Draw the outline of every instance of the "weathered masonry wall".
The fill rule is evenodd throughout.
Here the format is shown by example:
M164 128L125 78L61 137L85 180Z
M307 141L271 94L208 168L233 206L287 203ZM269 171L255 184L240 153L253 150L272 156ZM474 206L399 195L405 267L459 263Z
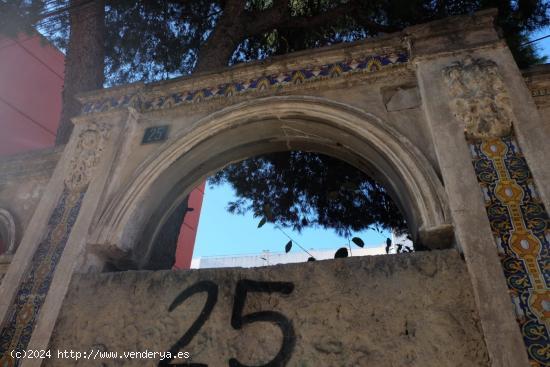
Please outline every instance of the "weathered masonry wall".
M15 241L17 245L41 197L47 183L62 153L64 147L57 147L8 156L0 158L0 208L8 210L15 221L17 234ZM416 83L411 73L406 72L389 84L387 80L377 85L375 81L363 89L358 89L357 93L349 94L349 84L343 93L341 87L320 91L325 96L337 99L346 96L343 100L349 103L357 99L358 103L365 100L366 93L375 95L371 99L382 103L369 105L368 110L375 110L382 115L386 113L387 123L406 135L422 149L431 162L436 162L435 154L424 139L428 133L423 123L420 97ZM543 120L550 125L550 63L522 71L523 77ZM410 124L416 124L417 129L410 129ZM143 150L149 153L150 147L144 146ZM408 75L408 79L403 79L403 75ZM380 113L381 108L388 112Z
M43 193L62 152L62 147L47 149L0 158L0 235L5 252L0 254L0 283L7 270L23 234L29 223L36 207Z
M147 85L140 83L80 95L85 110L74 119L75 129L35 207L18 214L28 223L0 289L0 365L39 367L41 359L14 360L8 352L14 349L45 349L49 344L61 348L150 348L160 352L171 348L195 319L207 298L203 291L210 294L211 315L188 346L199 362L225 366L231 357L254 366L276 356L282 337L276 327L239 317L253 304L253 310L276 309L281 313L259 314L291 329L286 320L291 320L296 336L294 348L285 347L279 361L290 358L289 365L391 365L478 365L488 360L492 367L549 366L550 330L550 168L549 71L543 66L522 73L494 26L495 11L489 10L412 27L397 33L360 42L287 55L274 59ZM265 153L289 150L315 151L342 159L380 180L404 212L414 239L432 249L453 248L464 260L465 275L458 259L447 252L345 262L306 264L272 269L177 273L136 273L76 276L72 288L68 287L74 274L101 272L115 264L120 269L144 269L153 252L159 229L190 190L226 164ZM456 262L457 271L425 272L433 264ZM272 291L271 297L253 292L244 298L245 286ZM19 185L13 185L0 192L1 197L14 197ZM283 282L275 284L239 283L240 279ZM9 217L0 212L1 228L11 228ZM172 312L166 307L182 292ZM336 340L316 341L322 333ZM53 340L49 340L61 314Z
M454 249L429 253L353 258L251 269L230 269L177 272L129 272L79 275L73 279L50 344L51 349L81 351L99 350L103 352L146 351L168 352L199 317L202 309L211 301L212 312L206 311L204 322L189 344L181 347L181 351L190 353L190 362L226 367L231 357L248 366L263 365L277 356L279 361L288 361L287 366L307 367L334 366L412 366L425 367L458 366L471 367L488 365L488 359L464 263ZM281 329L273 322L253 321L239 329L232 326L232 313L239 302L245 304L240 315L249 315L255 312L272 311L288 321L282 323L286 339L284 348ZM159 359L103 358L102 366L156 366ZM46 366L98 366L98 361L60 359L55 355L45 362ZM237 284L252 280L272 289L272 294L252 291L238 295ZM198 284L203 284L210 294L202 290L179 303L170 312L169 307L177 298Z
M540 112L540 116L544 120L546 124L550 125L550 115L549 111L550 107L550 64L546 64L542 65L539 65L523 71L522 74L527 85L531 93L532 98Z

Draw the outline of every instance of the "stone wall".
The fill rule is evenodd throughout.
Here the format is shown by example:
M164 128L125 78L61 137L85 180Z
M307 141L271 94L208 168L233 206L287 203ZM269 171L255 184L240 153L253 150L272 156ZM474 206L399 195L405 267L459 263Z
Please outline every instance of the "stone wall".
M20 232L23 233L36 207L58 161L62 153L64 147L51 148L15 155L0 158L0 207L7 209L16 217L20 228Z
M19 200L22 192L36 192L25 176L0 185L0 199L13 206L14 216L25 233L0 289L0 317L5 321L0 336L1 359L12 346L40 351L48 346L64 299L66 299L51 346L72 351L165 352L171 348L189 352L197 366L260 365L278 356L271 365L326 366L472 366L521 367L549 364L550 328L544 305L550 302L550 291L543 280L549 253L547 210L550 206L549 121L550 74L545 66L521 73L494 25L495 9L438 21L366 41L313 50L160 83L130 85L83 94L84 113L74 119L75 130L43 194L31 195L32 200ZM152 252L159 227L192 188L226 164L260 154L294 149L324 153L344 160L380 180L404 212L414 238L431 248L452 247L459 250L466 266L451 252L306 264L255 270L218 270L183 273L126 273L76 277L67 297L73 273L99 271L116 262L123 268L143 268ZM467 134L478 141L468 141L463 132L472 123L501 122L496 115L506 109L508 136ZM159 362L123 358L115 360L48 360L49 364L155 365ZM39 367L42 360L25 360L20 367ZM27 166L22 159L9 167L14 173ZM246 299L243 287L257 287ZM246 317L251 311L275 310ZM208 306L198 320L205 301Z
M550 109L550 64L544 64L542 65L537 65L522 72L525 81L531 93L534 102L541 113L540 114L545 123L550 124L550 115L547 110Z
M156 366L159 359L126 358L90 360L58 359L57 350L87 353L144 351L155 352L189 352L191 362L214 366L227 366L231 357L248 366L260 366L277 357L282 366L316 367L321 366L425 366L488 366L488 358L465 266L455 249L423 253L341 259L250 269L221 269L185 271L129 272L75 275L66 298L51 341L52 358L45 361L45 366ZM179 349L174 345L202 316L204 322L189 343ZM246 287L242 280L250 280L249 287L271 287L272 294L249 290L248 294L236 291L237 284ZM243 317L241 325L235 315L247 315L263 311L273 311L277 313L265 316L271 322L260 322L262 316ZM242 312L233 310L241 302ZM195 284L198 294L189 293ZM282 330L286 338L283 346ZM181 297L186 291L189 298Z
M13 155L0 158L0 235L8 251L0 256L0 283L6 272L24 232L28 225L62 152L63 147L58 147L33 151L28 153Z

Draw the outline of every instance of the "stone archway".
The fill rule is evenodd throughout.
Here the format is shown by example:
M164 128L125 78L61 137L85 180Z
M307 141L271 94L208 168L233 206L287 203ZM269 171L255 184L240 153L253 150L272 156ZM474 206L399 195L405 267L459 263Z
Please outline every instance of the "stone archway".
M385 280L398 261L412 270L411 298L400 315L406 319L412 308L419 306L426 315L416 325L429 326L426 319L434 315L430 306L447 302L449 318L441 334L427 328L424 337L430 350L440 352L427 362L436 364L453 355L452 365L473 350L464 343L473 333L453 324L468 320L480 337L474 346L487 349L488 358L466 365L517 366L548 363L548 356L538 353L550 345L548 315L544 308L550 292L541 274L548 259L548 219L550 171L546 157L550 156L549 133L546 116L548 71L538 74L530 92L510 53L494 28L494 12L490 10L413 27L398 33L363 42L326 48L150 85L137 84L90 93L80 97L84 104L83 115L75 119L75 129L35 210L0 289L0 313L3 323L0 355L14 344L33 350L47 349L56 320L64 319L71 330L56 327L60 334L78 342L83 350L95 342L83 339L75 316L66 317L75 291L83 291L82 305L89 299L97 301L83 321L98 320L98 311L120 309L120 294L129 307L142 306L146 312L130 312L125 320L116 314L97 335L113 335L112 330L125 332L125 325L135 325L135 313L152 322L140 330L147 331L156 329L148 303L163 298L162 314L175 295L159 279L177 280L178 288L200 276L236 288L242 277L241 269L219 275L197 272L148 274L152 291L137 299L135 286L146 273L86 274L71 278L75 273L101 271L104 264L94 251L140 263L167 214L196 182L229 163L270 151L296 149L321 152L340 158L363 170L383 183L404 211L415 236L432 248L455 241L459 250L426 252L373 260L388 265L358 266L370 275L374 267ZM466 141L464 131L472 121L499 121L499 107L484 110L495 119L481 119L459 109L483 93L485 104L510 107L512 136L481 136L479 141ZM120 281L121 288L108 289L104 299L115 304L109 309L88 284L104 287L107 278ZM296 302L291 308L296 320L306 325L311 314ZM133 349L127 340L134 340L135 331L130 338L115 336L110 348ZM451 272L433 273L445 257L456 265ZM389 345L379 349L394 356L395 341L403 335L397 327ZM535 287L508 281L520 278L509 270L522 273L521 279L535 279ZM425 298L429 283L440 282L443 292L435 291ZM303 264L286 279L304 280ZM526 322L546 334L534 340ZM328 282L336 281L343 267L335 265ZM373 325L388 306L384 301L380 313L359 311L373 316ZM155 139L145 139L150 132L168 131L172 132ZM40 359L23 361L23 367L40 365ZM427 259L425 268L416 266L412 259ZM449 346L465 346L463 354L454 353ZM532 246L534 237L527 234L534 229L540 246ZM156 345L164 350L175 337ZM473 303L458 305L456 299L476 303L472 318ZM401 292L397 289L395 303L402 304ZM327 305L328 290L318 302ZM456 310L462 309L467 316L456 318ZM390 287L404 285L394 277ZM498 194L508 190L512 195L508 199ZM449 297L441 296L446 291L459 291ZM231 300L229 289L220 300ZM395 322L393 315L379 321ZM333 292L343 291L338 281ZM217 309L230 310L231 303ZM475 83L463 84L464 77ZM146 337L157 343L158 337Z
M443 187L436 173L421 152L406 138L374 115L350 106L323 98L302 96L263 98L232 106L209 115L196 123L191 131L174 137L171 144L162 147L137 169L127 185L118 191L100 216L90 242L97 250L105 245L131 255L133 261L139 266L140 258L146 257L157 232L169 214L195 184L229 163L270 152L296 149L323 153L342 159L364 171L385 185L405 214L413 236L427 246L434 248L449 247L452 236Z

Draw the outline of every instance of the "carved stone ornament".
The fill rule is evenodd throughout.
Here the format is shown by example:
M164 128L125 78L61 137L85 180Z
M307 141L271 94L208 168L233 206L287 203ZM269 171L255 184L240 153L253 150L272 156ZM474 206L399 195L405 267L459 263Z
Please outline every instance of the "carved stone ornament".
M99 160L109 133L110 126L106 124L102 124L90 123L79 133L74 155L70 164L70 171L69 175L65 180L65 184L70 190L77 191L84 189L89 183L93 175L93 171L99 162Z
M443 69L444 79L449 89L449 93L452 98L450 103L451 109L456 118L465 124L465 133L467 138L476 140L506 136L511 133L513 118L513 113L511 109L510 98L498 70L497 64L491 60L481 59L474 59L469 57L462 61L456 62Z
M10 212L6 209L0 208L0 234L1 238L4 242L6 249L5 254L11 254L15 253L16 245L16 228L14 219Z

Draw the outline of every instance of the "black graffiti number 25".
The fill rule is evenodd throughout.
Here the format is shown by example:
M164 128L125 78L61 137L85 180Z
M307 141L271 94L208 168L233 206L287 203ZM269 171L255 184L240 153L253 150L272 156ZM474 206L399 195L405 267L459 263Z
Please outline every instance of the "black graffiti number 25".
M295 332L292 324L283 314L273 311L262 311L251 313L246 315L242 315L246 300L247 292L263 292L270 293L277 292L285 294L289 294L293 291L294 287L293 283L283 282L264 282L248 280L242 280L237 283L231 322L232 327L236 329L241 329L244 325L256 322L272 322L276 324L280 327L283 335L283 343L277 355L269 362L258 367L284 367L288 362L295 344ZM233 357L229 361L229 367L253 367L242 364Z
M214 283L210 281L201 281L184 290L184 291L177 296L169 307L169 312L173 311L173 310L190 297L196 293L207 292L207 300L199 316L187 331L169 350L172 358L166 358L160 361L158 365L159 367L164 366L209 367L206 364L194 363L170 364L174 356L188 344L208 319L218 299L218 286Z
M276 356L269 362L260 366L246 366L234 358L229 359L229 367L284 367L288 362L295 345L296 338L292 323L283 314L273 311L261 311L242 315L246 301L247 293L252 292L291 294L295 286L288 282L264 282L248 280L240 280L236 287L231 322L232 327L238 330L247 324L255 322L271 322L277 324L281 329L283 336L282 346ZM169 307L169 313L194 294L203 292L207 292L207 300L199 316L183 336L170 348L169 352L173 357L189 343L208 319L218 299L218 286L210 281L200 281L179 294ZM158 367L167 366L208 367L206 364L196 363L170 364L173 358L166 358L158 363Z

